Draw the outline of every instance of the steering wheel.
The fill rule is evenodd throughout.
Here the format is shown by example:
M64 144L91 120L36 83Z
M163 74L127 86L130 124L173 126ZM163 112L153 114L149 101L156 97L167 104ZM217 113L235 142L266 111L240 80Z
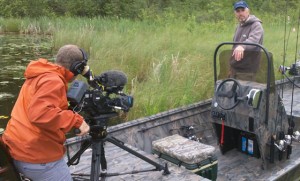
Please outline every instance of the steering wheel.
M238 98L241 97L241 86L239 82L236 79L230 78L223 80L218 86L216 90L215 95L216 101L219 107L225 110L229 110L232 109L238 105L240 101Z

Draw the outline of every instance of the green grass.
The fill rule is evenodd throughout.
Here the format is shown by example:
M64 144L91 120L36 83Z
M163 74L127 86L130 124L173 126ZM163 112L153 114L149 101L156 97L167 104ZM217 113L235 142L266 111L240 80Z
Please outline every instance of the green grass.
M135 98L134 102L134 106L129 113L128 118L130 120L150 115L167 110L197 102L212 97L213 93L213 54L216 47L220 42L231 41L235 27L235 23L234 19L230 22L221 21L216 23L197 23L193 16L186 20L177 19L149 21L133 21L124 19L78 18L59 18L55 19L43 18L31 21L29 19L17 20L15 24L20 24L20 33L52 34L54 54L63 44L76 44L86 50L89 54L89 62L90 66L96 74L112 69L116 69L124 71L128 76L128 82L125 92L132 94ZM280 20L268 19L268 17L263 17L265 33L264 45L268 50L274 54L274 65L275 69L283 63L284 20ZM286 54L286 65L289 65L295 61L296 32L291 32L289 37L288 46ZM0 19L0 26L2 27L9 27L3 19ZM276 78L281 78L280 74L276 73ZM288 29L294 25L289 24ZM4 29L9 32L8 28Z

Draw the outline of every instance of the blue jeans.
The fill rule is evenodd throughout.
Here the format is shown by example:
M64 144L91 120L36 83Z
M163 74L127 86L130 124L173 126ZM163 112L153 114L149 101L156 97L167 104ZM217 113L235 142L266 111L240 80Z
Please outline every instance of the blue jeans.
M60 160L48 163L36 164L29 163L20 161L14 160L14 164L18 171L28 178L32 180L33 181L71 181L73 180L71 176L70 171L66 163L63 158Z

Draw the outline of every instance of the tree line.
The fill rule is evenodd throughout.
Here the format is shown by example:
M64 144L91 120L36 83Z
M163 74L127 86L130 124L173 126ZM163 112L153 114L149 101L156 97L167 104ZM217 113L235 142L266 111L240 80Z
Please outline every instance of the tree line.
M25 17L36 18L45 16L52 17L59 17L63 16L76 17L104 17L123 18L136 19L155 18L158 16L177 16L184 17L192 15L198 17L202 20L214 21L218 19L226 19L229 13L233 10L232 6L235 0L154 0L0 0L0 8L1 6L0 16L4 18L21 18ZM299 0L248 0L247 2L250 7L250 9L260 13L267 13L276 15L285 13L288 10L298 10L300 6Z

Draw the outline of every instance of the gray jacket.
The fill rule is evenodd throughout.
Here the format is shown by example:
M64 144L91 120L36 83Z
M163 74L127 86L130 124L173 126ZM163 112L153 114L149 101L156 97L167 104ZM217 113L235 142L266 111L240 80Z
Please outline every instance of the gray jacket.
M237 28L236 29L233 39L234 42L239 42L254 43L262 45L263 43L263 35L264 33L262 25L262 21L253 15L250 15L250 16L247 21L243 24L239 24ZM237 71L240 72L244 72L246 73L251 72L255 72L258 70L259 66L259 62L261 53L260 52L260 48L255 46L249 45L241 45L245 48L244 57L241 61L237 61L232 58L230 61L231 66Z
M255 43L262 45L263 43L263 35L264 31L262 25L262 21L253 15L250 15L247 21L243 24L239 24L236 29L235 34L233 38L233 41L236 42ZM250 46L244 46L246 45L242 46L247 50L254 50L252 49L256 47Z

